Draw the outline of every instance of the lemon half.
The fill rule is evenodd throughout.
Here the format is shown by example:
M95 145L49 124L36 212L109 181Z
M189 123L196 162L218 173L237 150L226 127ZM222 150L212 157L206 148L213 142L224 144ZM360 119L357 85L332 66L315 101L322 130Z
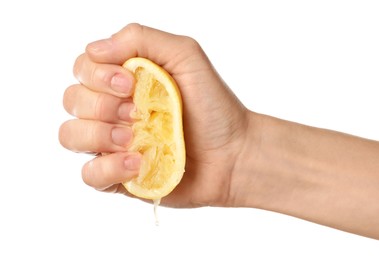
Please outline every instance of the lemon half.
M131 115L134 121L132 128L133 132L133 140L128 149L129 151L142 153L142 160L139 175L133 179L122 184L130 193L138 197L147 199L158 200L167 195L176 187L182 178L184 173L186 153L183 131L182 108L182 101L179 89L173 78L160 66L147 59L138 57L127 60L122 66L134 74L136 81L134 94L132 96L136 109Z

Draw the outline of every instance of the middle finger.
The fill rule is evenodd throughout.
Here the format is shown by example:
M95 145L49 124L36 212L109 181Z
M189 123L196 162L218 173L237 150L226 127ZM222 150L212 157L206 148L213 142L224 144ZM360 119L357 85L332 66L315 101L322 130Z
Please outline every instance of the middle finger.
M131 112L134 108L131 98L119 98L112 95L92 91L82 85L73 85L66 89L63 100L64 107L68 113L76 117L83 119L99 120L104 122L113 123L132 123Z
M123 125L110 124L99 121L77 119L73 119L62 124L59 130L59 138L61 145L72 151L79 152L94 152L109 153L122 151L126 151L129 144L133 138L133 134L131 128Z

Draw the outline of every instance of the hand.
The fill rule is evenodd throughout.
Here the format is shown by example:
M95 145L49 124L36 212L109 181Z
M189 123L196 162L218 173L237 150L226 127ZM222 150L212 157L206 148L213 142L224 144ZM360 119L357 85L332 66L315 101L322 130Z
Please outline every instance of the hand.
M84 54L80 55L74 64L74 74L80 83L69 87L64 94L64 104L66 111L78 118L65 122L60 129L60 141L63 146L77 152L94 152L109 153L108 155L97 157L84 165L82 175L84 182L99 190L122 193L130 195L120 183L130 179L138 174L140 155L127 152L127 145L133 136L130 127L132 121L129 114L133 107L130 97L133 92L134 80L132 75L120 66L128 59L137 56L148 58L161 66L171 74L178 84L182 95L184 128L187 158L184 177L175 190L160 202L164 205L178 207L193 207L207 205L231 205L233 196L230 195L234 167L245 138L248 124L248 111L231 92L215 70L198 43L189 37L174 35L136 24L130 24L108 39L101 40L88 45Z

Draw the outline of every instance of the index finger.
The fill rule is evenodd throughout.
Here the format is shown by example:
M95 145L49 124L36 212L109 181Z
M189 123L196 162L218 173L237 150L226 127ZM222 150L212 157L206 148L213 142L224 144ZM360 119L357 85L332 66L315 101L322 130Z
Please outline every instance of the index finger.
M131 96L133 91L134 81L134 77L131 72L119 65L113 64L109 64L97 63L91 60L89 56L85 53L80 55L75 62L74 69L74 74L80 83L90 89L96 92L108 93L123 98Z

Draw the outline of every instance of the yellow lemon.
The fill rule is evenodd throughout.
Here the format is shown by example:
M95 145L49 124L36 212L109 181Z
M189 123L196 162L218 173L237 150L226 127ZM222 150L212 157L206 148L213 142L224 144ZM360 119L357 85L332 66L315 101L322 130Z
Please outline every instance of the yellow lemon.
M138 57L127 60L122 66L134 74L136 81L135 90L133 96L133 102L136 108L132 115L134 122L132 127L133 133L133 141L127 150L142 153L142 160L139 175L133 179L122 184L130 193L138 197L158 201L163 197L169 194L178 184L183 176L186 158L182 118L182 102L179 89L173 78L161 67L147 59Z

